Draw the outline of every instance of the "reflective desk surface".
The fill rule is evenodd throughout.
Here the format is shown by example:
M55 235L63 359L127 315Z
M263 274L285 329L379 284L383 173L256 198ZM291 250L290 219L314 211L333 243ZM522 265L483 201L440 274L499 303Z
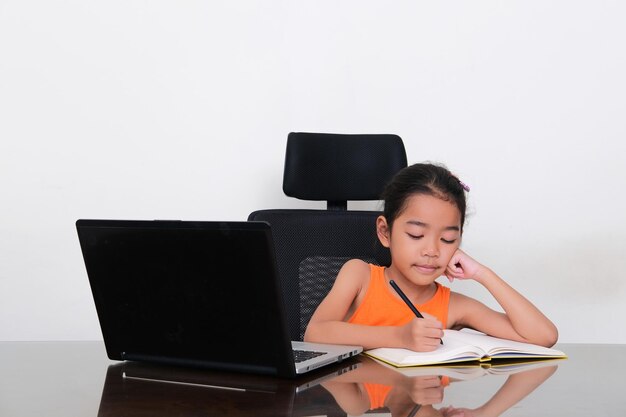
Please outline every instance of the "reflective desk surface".
M402 373L361 356L310 376L293 380L108 361L101 342L1 342L0 347L0 417L40 416L231 416L414 416L626 416L626 397L624 377L626 373L626 345L593 345L561 344L556 346L570 355L566 360L527 365L523 368L473 369L429 368Z

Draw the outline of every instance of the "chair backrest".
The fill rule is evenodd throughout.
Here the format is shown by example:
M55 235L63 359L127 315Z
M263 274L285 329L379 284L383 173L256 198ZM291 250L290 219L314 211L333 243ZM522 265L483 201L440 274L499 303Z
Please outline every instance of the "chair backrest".
M289 329L293 340L302 340L308 321L318 305L331 288L341 266L349 259L360 258L367 262L382 265L390 265L389 251L380 244L376 235L375 220L381 213L377 211L357 211L347 210L347 200L378 200L385 185L395 173L407 165L406 155L402 139L395 135L353 135L306 133L290 133L288 138L283 183L283 189L286 195L305 200L324 200L328 202L328 210L276 209L254 211L248 220L265 221L271 224L286 306Z

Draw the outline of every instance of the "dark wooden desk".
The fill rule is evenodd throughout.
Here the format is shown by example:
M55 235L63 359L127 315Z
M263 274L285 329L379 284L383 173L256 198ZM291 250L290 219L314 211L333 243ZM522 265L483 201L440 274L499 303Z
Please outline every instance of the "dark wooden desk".
M366 360L356 360L331 369L334 376L324 380L325 372L318 372L313 377L323 379L321 384L308 378L292 380L273 379L255 376L118 363L108 361L101 342L2 342L0 346L0 417L40 416L51 417L64 416L311 416L382 415L405 416L413 412L417 416L447 416L453 411L448 406L475 408L486 405L505 409L500 416L626 416L626 396L624 392L626 369L626 345L559 345L569 356L568 360L556 362L549 366L509 376L491 375L460 381L422 376L410 378ZM365 388L378 393L388 407L367 411L375 398L370 399ZM416 400L422 403L421 408L414 405ZM493 416L501 411L491 411Z

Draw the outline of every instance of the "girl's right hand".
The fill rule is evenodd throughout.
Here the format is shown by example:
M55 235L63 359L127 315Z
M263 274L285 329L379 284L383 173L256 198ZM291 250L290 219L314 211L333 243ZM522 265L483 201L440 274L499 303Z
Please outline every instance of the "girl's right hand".
M426 352L435 350L440 344L443 336L442 323L433 316L423 313L424 318L415 318L405 325L399 327L400 336L401 342L404 348L415 351Z
M442 402L444 397L444 387L442 384L440 376L426 376L408 377L401 387L407 392L413 402L417 404L427 405L438 404Z

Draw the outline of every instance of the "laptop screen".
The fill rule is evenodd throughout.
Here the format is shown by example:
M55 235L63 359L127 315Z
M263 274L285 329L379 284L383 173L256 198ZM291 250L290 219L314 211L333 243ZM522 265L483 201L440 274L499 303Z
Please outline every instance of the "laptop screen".
M205 222L78 220L77 226L84 258L108 354L111 359L147 360L196 365L272 373L293 359L286 357L291 351L284 321L269 226L265 223L247 222Z

